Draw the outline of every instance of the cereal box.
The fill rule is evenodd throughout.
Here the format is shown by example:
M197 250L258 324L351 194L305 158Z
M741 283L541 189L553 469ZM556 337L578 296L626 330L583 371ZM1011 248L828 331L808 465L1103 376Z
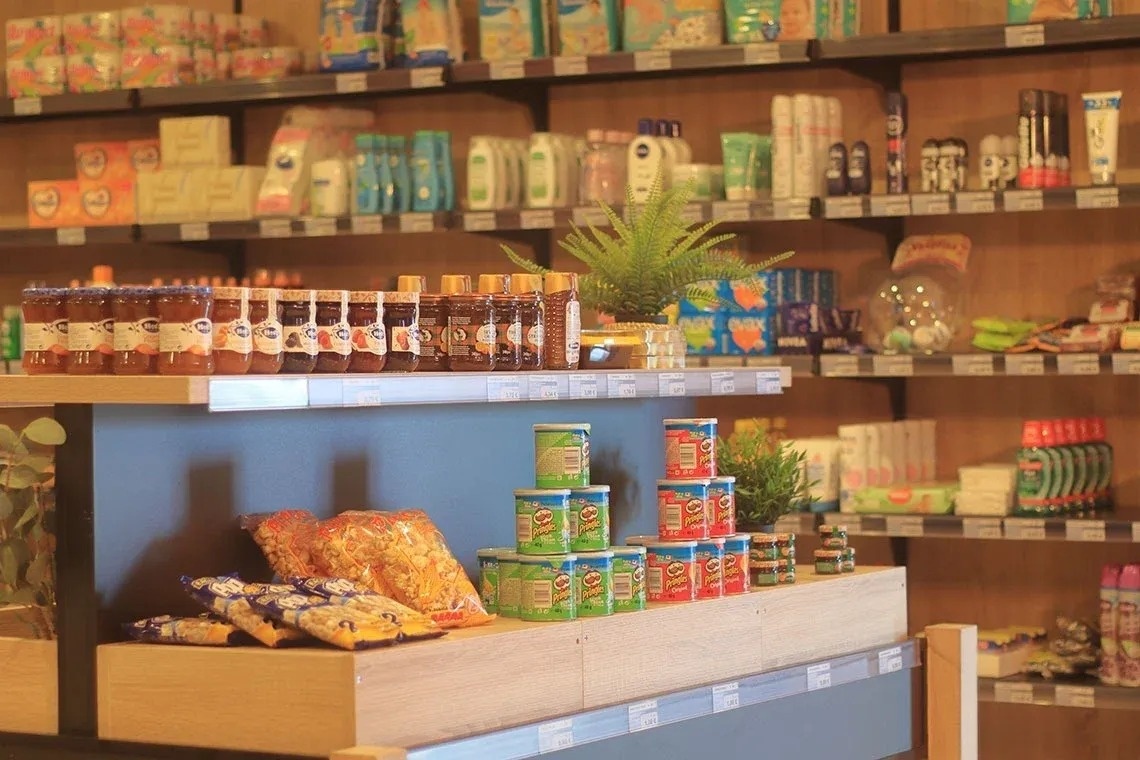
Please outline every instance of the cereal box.
M60 16L42 16L33 18L13 19L6 22L6 52L8 61L29 59L42 56L57 56L62 54L62 20Z
M730 313L725 315L722 339L725 353L729 355L772 355L775 349L774 328L774 319L771 313L763 314L738 314Z
M623 39L623 49L633 51L653 49L707 47L721 44L724 33L722 0L624 0Z
M74 226L79 224L79 195L78 182L74 180L51 180L47 181L35 181L27 183L28 215L28 226L32 228L45 228Z
M725 353L723 339L726 334L726 315L719 312L710 312L702 314L682 314L677 319L677 325L685 335L687 355L719 355Z

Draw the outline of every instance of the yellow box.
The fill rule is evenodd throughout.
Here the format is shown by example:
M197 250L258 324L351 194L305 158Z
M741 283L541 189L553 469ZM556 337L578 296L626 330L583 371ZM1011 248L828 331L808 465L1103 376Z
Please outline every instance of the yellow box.
M28 214L28 225L32 228L48 228L74 226L80 225L79 218L79 188L77 180L48 180L27 182Z
M205 192L212 169L206 168L191 169L164 169L154 172L140 173L137 178L139 224L167 224L200 221L204 220L203 212Z
M135 182L131 179L116 179L114 180L94 181L82 180L78 181L79 199L79 226L110 226L135 224L137 219L136 194Z
M257 197L266 172L265 167L247 166L236 166L212 170L205 192L204 218L213 221L242 221L255 219Z
M231 165L230 119L222 116L168 118L160 120L160 147L163 165L170 168L209 167L225 167Z

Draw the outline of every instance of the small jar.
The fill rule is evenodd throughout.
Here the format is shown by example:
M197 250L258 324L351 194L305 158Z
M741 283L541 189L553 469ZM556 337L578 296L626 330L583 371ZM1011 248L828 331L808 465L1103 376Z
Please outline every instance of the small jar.
M402 372L411 372L417 369L420 357L419 292L398 292L385 292L384 325L389 344L388 358L383 371Z
M304 289L288 289L281 292L284 357L281 371L285 373L298 374L312 373L316 366L318 354L316 315L316 291Z
M75 375L90 375L108 373L111 368L114 348L113 313L109 289L88 287L71 289L66 298L66 310L68 325L68 350L67 373Z
M814 551L815 570L817 574L826 575L833 575L840 574L842 570L843 550L820 549Z
M546 369L557 370L576 370L579 366L581 341L581 317L578 296L577 275L570 273L551 272L544 276L545 331L544 362Z
M750 561L749 565L750 571L750 580L752 585L759 586L776 586L779 582L778 561L774 560L762 560L754 562Z
M448 299L445 295L419 293L420 359L417 371L446 371L449 367Z
M494 371L518 371L522 366L522 336L519 297L509 293L510 275L485 274L479 276L478 292L491 295L496 327Z
M495 315L491 295L474 293L448 296L448 365L450 370L463 372L490 371L495 368L496 348L496 330Z
M349 293L348 319L350 331L351 355L348 369L349 373L377 373L383 370L387 359L387 338L383 322L384 304L384 293L379 291L354 291Z
M847 527L840 525L823 525L819 527L819 532L821 543L821 547L827 549L836 549L840 550L846 548L848 538Z
M250 316L250 289L245 287L218 287L214 289L213 338L215 373L221 375L243 375L248 373L252 367L253 351L253 334Z
M750 561L768 561L777 560L779 556L777 545L777 538L776 534L756 533L750 534L751 542Z
M156 289L156 300L159 322L159 354L157 368L159 375L211 375L214 367L211 312L212 313L212 288L197 286L177 286Z
M846 547L843 549L842 566L842 572L847 573L853 573L855 570L855 549L851 547Z
M317 294L317 308L316 313L318 353L315 371L319 373L343 373L347 371L351 358L352 351L348 318L348 290L319 290Z
M779 558L794 561L796 557L795 544L795 533L776 533L776 542Z
M253 288L250 293L250 308L249 317L252 327L252 338L253 350L249 374L277 374L281 370L284 359L283 334L283 309L280 299L280 291L275 288Z
M782 559L777 560L779 581L780 584L791 584L795 582L796 572L796 566L794 560Z
M112 289L113 337L114 354L112 362L112 372L117 375L137 375L152 374L156 372L159 349L159 324L155 292L152 288L124 287Z
M65 299L67 291L61 288L31 288L23 290L21 307L23 326L22 341L23 349L22 366L24 372L30 375L51 374L63 374L66 370L68 351L68 326Z

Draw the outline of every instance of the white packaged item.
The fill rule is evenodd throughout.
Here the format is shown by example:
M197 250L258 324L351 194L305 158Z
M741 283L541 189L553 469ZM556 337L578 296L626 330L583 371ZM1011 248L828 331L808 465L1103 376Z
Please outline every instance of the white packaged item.
M210 170L205 196L204 217L210 221L246 221L255 218L257 195L263 181L266 171L264 167L250 166L234 166Z
M1005 516L1011 513L1013 505L1013 493L1009 491L961 490L956 494L955 505L955 513L959 515L984 516Z
M856 503L855 494L861 489L869 485L868 478L868 430L870 426L864 425L841 425L838 429L840 444L840 512L854 513Z
M905 420L900 423L902 427L904 442L905 466L905 480L909 483L915 483L923 481L922 453L921 444L921 425L919 420Z
M920 426L921 478L922 482L934 482L936 472L936 421L932 419L919 420Z
M555 136L549 133L535 133L531 135L527 161L526 188L526 204L528 208L553 208L559 204L558 192L560 181L559 150Z
M812 96L800 93L792 97L793 119L793 133L794 147L792 196L798 198L810 198L816 195L819 182L816 170L814 137L812 130L815 114Z
M842 104L838 97L831 96L826 98L827 108L827 148L837 143L844 143L843 121L842 114Z
M638 135L630 142L627 151L627 173L634 203L642 204L648 201L651 189L658 175L665 171L667 165L665 150L661 142L653 133L653 121L644 119L639 122Z
M827 195L826 188L826 172L827 160L829 146L828 97L812 95L812 120L811 131L814 147L814 154L813 165L815 169L816 182L814 196L823 197Z
M65 56L42 56L32 59L9 59L6 64L7 93L9 98L50 96L62 94L67 87L66 60Z
M496 202L501 198L502 193L499 185L501 165L494 138L483 135L471 137L467 159L467 208L474 211L495 210L502 207Z
M804 453L804 477L810 485L810 492L814 499L812 510L818 512L836 511L839 507L840 485L840 455L842 444L841 438L806 438L787 441L792 450Z
M159 125L160 147L164 166L169 168L202 166L222 167L231 165L231 139L229 118L222 116L205 116L203 117L173 118L162 118Z
M339 157L313 162L310 177L310 214L315 217L339 217L349 214L349 174L347 164Z
M142 6L123 8L121 12L121 22L123 42L124 47L154 48L171 45L191 45L193 37L193 23L192 12L190 8L172 4L153 4Z
M962 490L981 491L1012 492L1016 488L1017 466L1013 464L1003 463L988 463L979 465L959 467L959 483Z
M793 197L794 188L793 171L795 151L793 99L785 95L777 95L772 98L771 109L772 155L771 162L771 178L772 190L771 194L773 199L787 199Z
M140 224L168 224L205 221L205 191L209 184L210 176L214 170L207 168L190 169L186 168L174 168L141 173L136 176L138 219Z
M678 164L673 167L672 180L674 187L682 187L692 180L694 191L692 201L713 201L712 186L712 167L707 164Z
M875 487L886 485L883 481L884 477L884 470L889 471L889 467L884 467L882 440L883 436L883 428L878 424L865 424L865 437L867 442L866 475L868 486ZM889 452L889 440L888 442L888 454Z
M268 43L267 22L262 18L240 13L238 17L239 34L242 47L247 48L255 48L266 47Z
M893 483L901 484L910 482L907 475L906 434L903 421L896 421L889 424L891 439L891 448L890 461L892 469Z

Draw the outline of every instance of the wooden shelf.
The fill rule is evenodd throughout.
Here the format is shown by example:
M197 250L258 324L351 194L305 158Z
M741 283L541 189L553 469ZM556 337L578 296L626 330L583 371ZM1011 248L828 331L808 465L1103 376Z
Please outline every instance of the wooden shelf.
M98 652L99 735L102 739L326 757L338 749L362 745L410 747L436 743L760 673L903 641L907 634L905 569L861 567L855 575L819 577L805 567L796 585L771 588L741 596L680 605L654 605L645 612L555 624L500 620L489 626L453 632L443 639L357 654L319 649L272 650L255 648L211 649L133 644L103 645ZM243 721L217 721L217 716L240 710ZM274 731L249 731L248 725L274 725Z
M58 732L58 695L57 642L23 638L0 637L0 681L5 695L0 700L0 732L54 735Z

